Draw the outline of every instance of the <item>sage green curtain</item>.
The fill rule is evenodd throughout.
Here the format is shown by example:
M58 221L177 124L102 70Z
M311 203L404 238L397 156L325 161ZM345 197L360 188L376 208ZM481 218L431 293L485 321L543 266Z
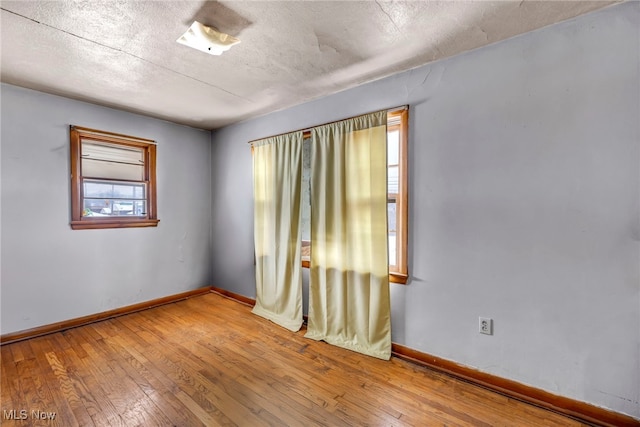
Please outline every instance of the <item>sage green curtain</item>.
M319 127L312 130L311 215L311 249L308 327L306 337L316 340L323 340L331 344L383 359L388 360L391 354L390 304L388 273L386 124L386 112L379 112Z
M302 131L266 139L253 143L254 209L254 238L256 262L256 303L252 312L292 331L298 331L303 323L302 308L301 242L301 189L302 167Z

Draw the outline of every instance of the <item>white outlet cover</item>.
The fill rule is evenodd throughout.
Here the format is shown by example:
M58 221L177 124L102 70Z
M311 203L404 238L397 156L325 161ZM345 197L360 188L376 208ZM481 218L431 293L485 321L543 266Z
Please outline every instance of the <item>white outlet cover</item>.
M493 335L493 320L490 318L483 317L479 317L479 333L489 335Z

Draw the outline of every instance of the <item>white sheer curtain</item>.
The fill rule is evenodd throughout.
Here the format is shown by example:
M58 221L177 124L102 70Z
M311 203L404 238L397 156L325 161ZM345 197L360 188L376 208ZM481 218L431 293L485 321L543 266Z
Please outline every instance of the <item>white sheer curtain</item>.
M254 313L292 331L298 331L303 323L302 308L301 246L301 190L302 168L302 131L265 139L253 143L254 209L254 237L256 261L256 304L253 309Z
M390 303L388 273L387 210L386 112L379 112L319 127L312 129L311 224L310 296L307 337L387 360L391 354L390 317Z

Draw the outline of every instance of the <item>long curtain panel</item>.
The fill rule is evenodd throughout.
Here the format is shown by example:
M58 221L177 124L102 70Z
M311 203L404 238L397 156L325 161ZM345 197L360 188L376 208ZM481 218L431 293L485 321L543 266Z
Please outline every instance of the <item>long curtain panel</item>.
M252 312L292 331L298 331L303 323L302 308L301 242L301 189L302 167L302 131L266 139L253 143L254 211L254 238L256 261L256 303Z
M317 340L323 340L331 344L383 359L389 360L391 353L390 304L388 273L386 123L386 112L379 112L319 127L312 130L311 221L311 250L308 328L306 337Z

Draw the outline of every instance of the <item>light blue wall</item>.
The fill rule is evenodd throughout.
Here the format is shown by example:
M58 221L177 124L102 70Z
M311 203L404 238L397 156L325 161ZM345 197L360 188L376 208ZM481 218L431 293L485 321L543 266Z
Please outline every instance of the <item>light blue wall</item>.
M1 89L1 329L4 334L109 310L209 285L211 194L210 133L154 119L4 84ZM70 230L69 129L70 124L157 140L158 209L160 222L158 228L141 228L98 230Z
M213 134L212 159L212 284L249 297L255 297L252 221L252 181L250 140L404 104L410 104L410 227L409 262L412 279L408 285L392 285L392 341L506 378L640 418L640 172L639 2L629 2L312 102L221 129ZM479 315L494 318L495 335L489 337L477 333Z

